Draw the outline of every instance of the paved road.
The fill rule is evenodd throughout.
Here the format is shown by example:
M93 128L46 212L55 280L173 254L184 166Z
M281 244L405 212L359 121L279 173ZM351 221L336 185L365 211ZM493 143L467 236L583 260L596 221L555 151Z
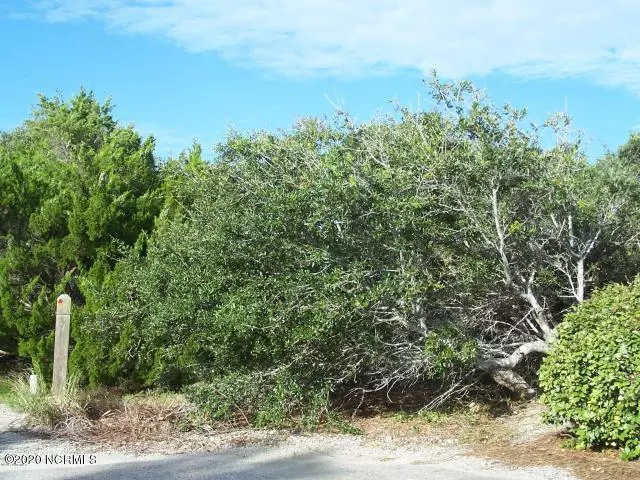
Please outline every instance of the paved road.
M377 479L484 480L492 479L517 480L575 480L567 473L550 468L524 469L513 470L481 459L465 456L454 447L431 446L409 449L378 447L363 444L361 438L345 436L298 436L272 446L250 447L232 447L212 453L144 456L89 450L63 441L38 438L16 428L15 415L0 406L0 479L30 480L46 480L71 479L78 480L123 479L156 480L182 479L189 480L220 479L228 480L251 479ZM26 455L31 464L26 466L7 465L6 461ZM85 465L68 465L75 461Z

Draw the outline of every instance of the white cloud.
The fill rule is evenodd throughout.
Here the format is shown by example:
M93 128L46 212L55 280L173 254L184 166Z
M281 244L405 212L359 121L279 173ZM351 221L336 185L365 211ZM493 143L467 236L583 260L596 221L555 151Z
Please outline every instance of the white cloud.
M195 136L191 136L170 128L164 128L154 123L126 122L121 122L125 125L132 125L137 132L144 137L153 136L156 142L156 153L162 157L173 156L177 156L180 152L192 146Z
M501 72L524 78L549 78L582 77L600 84L625 87L640 96L640 35L637 29L640 7L639 0L427 0L52 0L37 0L37 15L49 21L61 22L88 19L100 21L117 30L133 33L166 36L193 52L214 51L226 58L254 65L289 76L302 76L324 74L343 77L382 74L407 69L427 72L435 68L445 77L462 77Z

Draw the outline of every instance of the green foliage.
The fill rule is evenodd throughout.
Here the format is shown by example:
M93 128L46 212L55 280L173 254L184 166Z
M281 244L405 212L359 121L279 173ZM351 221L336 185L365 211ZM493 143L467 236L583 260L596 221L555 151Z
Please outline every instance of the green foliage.
M245 411L252 424L275 424L326 397L422 386L455 393L473 383L479 361L508 345L516 345L541 337L533 323L523 321L532 311L526 292L538 298L545 311L534 313L554 319L567 307L566 292L576 273L574 258L580 257L597 286L599 269L617 252L617 263L628 259L624 241L632 236L628 213L614 209L629 203L624 191L615 191L615 181L627 167L616 161L591 166L573 144L543 151L534 132L521 131L522 112L496 108L474 97L471 106L415 114L401 109L398 116L359 126L304 120L284 134L232 134L219 148L215 163L203 164L197 147L165 165L162 174L165 204L153 232L97 281L87 277L81 285L92 305L77 328L76 337L100 339L90 350L75 349L72 363L92 382L176 388L201 380L205 382L191 394L215 419ZM503 233L502 248L496 232L496 219ZM511 278L505 278L505 262Z
M134 246L142 232L151 230L163 200L158 190L159 180L153 156L154 139L142 140L132 128L119 126L112 116L110 102L100 104L91 93L83 90L68 101L42 97L32 116L23 126L0 138L0 294L0 340L5 337L1 347L31 358L35 367L49 379L51 370L55 297L64 291L73 297L75 311L88 300L81 286L85 279L93 278L96 283L113 267L122 246Z
M17 407L16 397L12 385L11 378L7 377L0 376L0 402L11 407Z
M423 378L440 380L461 369L469 369L477 360L472 337L451 329L443 341L425 344L421 328L439 332L446 320L433 311L425 321L415 307L444 295L442 286L434 280L445 268L436 246L437 224L448 219L428 214L434 193L419 188L428 173L398 149L392 169L376 163L364 155L357 155L359 136L334 130L310 121L287 136L231 137L221 150L219 161L193 180L192 202L180 220L167 221L149 240L145 257L133 253L122 261L92 296L99 307L85 325L86 336L101 339L104 350L83 357L87 369L117 382L134 374L146 385L166 384L167 377L185 385L199 378L219 379L240 371L259 375L278 368L293 379L291 385L319 385L318 392L362 386L386 388L397 380L404 384ZM406 344L406 349L394 349L393 344Z
M628 286L615 284L598 291L588 300L568 314L559 329L560 334L540 370L540 384L544 392L541 400L549 407L548 420L557 423L569 423L578 448L596 447L608 447L621 448L624 459L640 458L640 413L638 399L640 395L640 277Z
M309 430L315 430L326 420L335 420L328 410L328 402L329 390L316 385L303 385L285 373L277 374L269 377L257 374L246 374L238 373L189 386L185 390L188 399L212 420L234 421L260 427L291 427L296 425Z
M477 342L473 339L465 338L460 332L453 328L449 327L444 327L436 330L432 330L426 334L425 338L424 351L425 356L431 359L431 372L430 377L435 378L445 376L448 372L473 363L478 358L477 347Z
M214 418L227 419L242 414L253 425L288 425L292 417L310 428L334 419L328 411L329 399L401 388L432 388L453 396L473 387L480 359L508 355L515 346L545 337L543 326L558 323L567 307L604 282L626 280L640 265L636 240L640 183L637 137L618 153L592 165L581 153L579 141L563 141L551 149L542 149L539 129L522 127L526 112L493 106L466 82L456 85L432 82L436 107L429 113L398 108L396 115L358 126L344 117L334 124L306 118L286 133L231 134L218 148L214 163L204 162L199 144L160 165L155 163L153 138L144 139L114 119L110 102L100 103L85 90L67 101L42 97L33 115L21 128L0 136L0 347L30 357L45 379L50 377L55 297L64 291L74 298L70 368L83 382L131 389L154 387L176 390L191 384L188 395ZM546 125L558 132L568 125L561 115ZM535 362L520 371L535 372Z

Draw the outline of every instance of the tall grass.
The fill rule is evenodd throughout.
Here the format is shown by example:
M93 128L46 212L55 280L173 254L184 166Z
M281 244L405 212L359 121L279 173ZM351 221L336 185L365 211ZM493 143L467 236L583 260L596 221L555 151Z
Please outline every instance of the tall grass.
M84 423L88 421L86 413L87 400L79 388L78 376L70 375L62 395L50 395L48 386L39 374L37 393L30 393L29 374L16 374L10 378L10 384L14 406L27 415L27 420L30 424L52 428L59 428L79 421Z
M120 394L103 389L85 390L80 388L77 376L71 375L64 391L61 395L51 395L47 385L40 380L36 394L30 393L28 373L11 377L10 382L15 407L25 413L27 422L33 426L50 428L58 435L81 440L122 443L149 439L156 440L169 438L180 431L197 429L203 421L181 396L149 392L124 399Z

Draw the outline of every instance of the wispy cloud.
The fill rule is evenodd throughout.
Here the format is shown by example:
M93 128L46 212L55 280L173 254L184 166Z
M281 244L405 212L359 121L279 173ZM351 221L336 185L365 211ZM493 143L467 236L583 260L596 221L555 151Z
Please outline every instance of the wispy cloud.
M64 22L90 19L102 22L115 29L132 33L165 36L177 42L190 52L214 51L226 58L254 65L289 76L303 76L324 74L342 77L382 74L409 69L426 72L434 68L446 77L460 77L501 72L524 78L550 78L581 77L600 84L625 87L640 96L640 36L637 29L640 7L639 0L440 0L45 0L36 0L34 14L47 21Z
M165 128L156 124L151 123L129 122L122 123L132 125L137 132L144 137L153 136L156 142L156 153L162 157L175 156L184 150L192 146L195 137L170 128Z

